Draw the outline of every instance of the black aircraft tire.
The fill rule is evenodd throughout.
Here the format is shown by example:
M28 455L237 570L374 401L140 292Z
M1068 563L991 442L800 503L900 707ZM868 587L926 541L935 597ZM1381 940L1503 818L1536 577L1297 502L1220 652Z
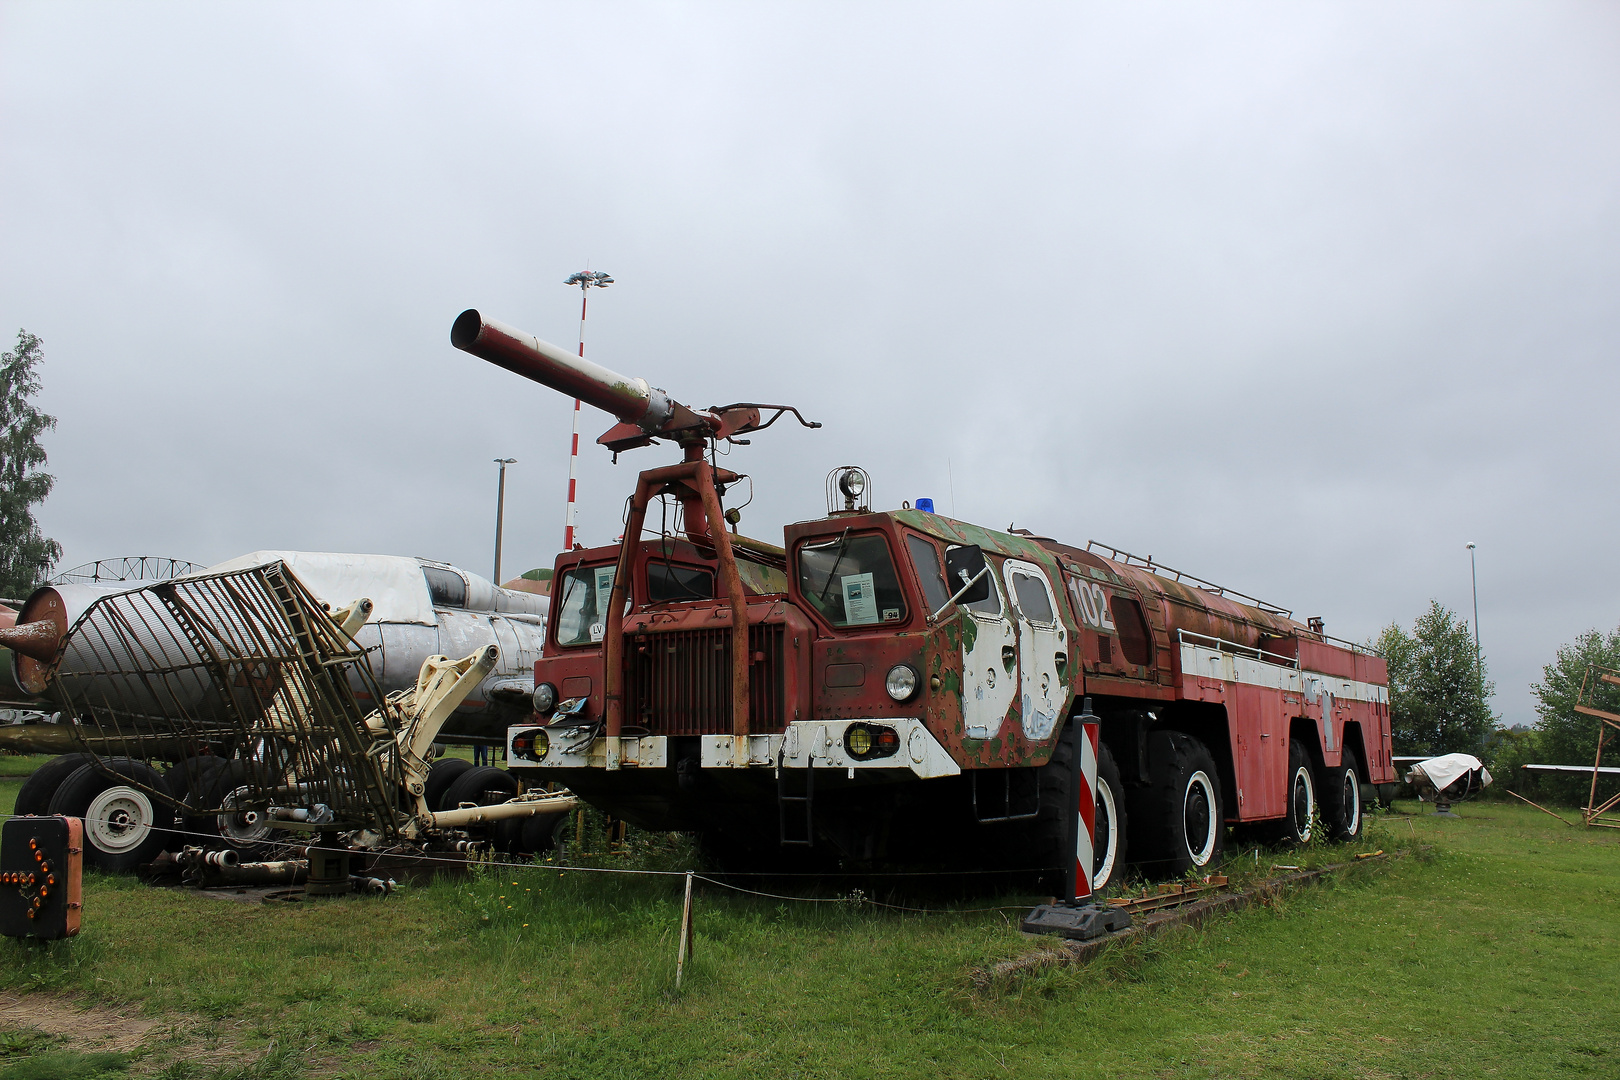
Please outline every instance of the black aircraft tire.
M142 791L141 787L165 790L161 774L143 762L127 758L113 758L105 763L118 776L109 776L99 766L84 764L57 788L49 812L84 819L84 858L87 865L107 872L124 873L152 860L166 846L174 820L173 810L168 802Z
M189 801L195 796L201 796L213 786L218 774L226 765L225 759L212 755L200 755L185 759L172 767L164 774L165 787L175 799Z
M1184 733L1160 730L1149 734L1150 785L1132 790L1129 807L1133 853L1148 876L1155 879L1177 878L1189 872L1204 874L1214 871L1224 845L1224 806L1219 775L1212 754L1202 742Z
M1320 787L1321 818L1328 837L1336 841L1352 841L1360 837L1364 820L1364 809L1361 802L1359 759L1354 750L1344 749L1339 768L1323 771Z
M241 814L218 813L197 815L187 818L197 831L208 835L188 837L188 842L202 846L234 848L243 862L258 861L273 857L289 839L288 830L269 827L258 808L249 808ZM217 809L243 788L264 788L280 781L270 776L266 766L234 758L216 772L210 788L200 801L199 809ZM256 820L247 820L250 813Z
M564 812L537 815L522 822L521 846L525 853L538 854L555 850L557 833L570 818L570 813Z
M71 753L54 758L34 770L20 788L16 798L13 813L17 815L47 815L53 797L63 782L92 760L91 755L84 753Z
M424 798L429 810L436 811L447 808L442 805L442 799L456 779L474 767L466 759L444 757L434 761L429 769L425 784Z
M489 766L471 767L459 774L445 791L440 808L445 811L454 810L463 802L485 805L506 801L519 793L518 780L507 771ZM490 798L485 792L501 792L501 798Z

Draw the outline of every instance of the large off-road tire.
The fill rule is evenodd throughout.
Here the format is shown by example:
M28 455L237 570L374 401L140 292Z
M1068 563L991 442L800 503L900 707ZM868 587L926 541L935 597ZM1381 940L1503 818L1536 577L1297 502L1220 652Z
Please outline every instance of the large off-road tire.
M25 780L16 797L13 813L17 815L46 815L57 790L66 779L92 760L91 755L84 753L70 753L52 759L39 767Z
M435 811L448 808L442 805L442 800L452 784L462 775L473 768L472 764L464 759L445 757L435 761L431 764L425 783L424 798L429 809Z
M1154 731L1148 737L1151 784L1131 791L1129 806L1133 854L1144 871L1152 878L1175 878L1190 872L1210 873L1218 862L1224 843L1224 806L1219 775L1212 754L1202 742L1181 732Z
M1359 759L1354 750L1345 748L1341 756L1341 765L1335 769L1324 769L1320 788L1321 820L1329 838L1336 841L1351 841L1360 837L1363 826L1363 813Z
M103 767L85 763L59 786L51 802L50 813L83 819L85 864L107 872L129 872L153 859L165 847L174 818L171 804L141 788L165 790L161 774L143 762L127 758L109 759Z
M1304 744L1297 740L1290 740L1285 816L1274 824L1269 831L1269 839L1288 845L1299 845L1307 843L1314 838L1321 824L1321 808L1318 799L1318 778L1312 764L1311 756Z
M1068 867L1071 822L1079 816L1079 809L1069 793L1072 781L1074 743L1067 733L1057 744L1047 764L1041 768L1039 778L1040 813L1035 825L1040 858L1050 859L1065 873ZM1124 863L1126 809L1119 771L1107 746L1100 742L1095 797L1096 801L1095 834L1093 841L1092 892L1101 893L1109 886ZM1053 889L1060 889L1062 877L1051 882Z

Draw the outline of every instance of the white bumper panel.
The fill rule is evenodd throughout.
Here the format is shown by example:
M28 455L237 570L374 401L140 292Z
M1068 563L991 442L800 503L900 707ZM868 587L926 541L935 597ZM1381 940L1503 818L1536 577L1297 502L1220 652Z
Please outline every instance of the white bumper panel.
M958 766L921 720L884 718L875 720L799 721L791 723L784 734L749 736L708 735L700 737L700 763L702 768L777 768L815 769L872 770L907 769L922 779L960 774ZM512 733L532 729L532 724L508 729L508 768L512 770L554 768L662 768L670 765L667 736L600 738L586 748L560 738L554 738L545 757L537 762L511 754ZM892 756L865 760L852 759L844 749L844 731L855 722L893 728L900 737L900 750Z

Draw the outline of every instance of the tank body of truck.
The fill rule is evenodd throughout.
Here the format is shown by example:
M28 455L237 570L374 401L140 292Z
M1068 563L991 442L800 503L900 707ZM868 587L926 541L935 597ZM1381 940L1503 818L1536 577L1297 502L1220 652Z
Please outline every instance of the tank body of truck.
M1071 727L1088 706L1102 724L1095 853L1099 888L1128 856L1156 876L1209 866L1219 853L1225 825L1250 824L1298 840L1320 827L1344 837L1361 830L1361 785L1393 781L1385 662L1273 607L1114 549L987 529L920 509L871 510L861 469L834 470L827 517L787 526L780 547L728 533L721 502L737 475L707 463L704 444L766 426L733 406L704 412L709 428L678 418L679 407L641 381L613 376L620 398L603 401L623 422L600 440L615 451L666 437L686 448L685 463L641 473L621 545L565 552L555 563L548 635L534 671L536 716L509 730L509 760L642 827L697 831L726 850L786 853L814 849L860 863L934 861L1028 867L1056 866L1073 805L1067 803ZM483 356L471 328L494 325L505 348L517 335L470 312L457 321L456 345ZM656 500L673 503L684 534L642 535ZM635 414L648 400L678 414L674 431ZM549 374L494 360L549 385ZM640 392L624 407L625 386Z

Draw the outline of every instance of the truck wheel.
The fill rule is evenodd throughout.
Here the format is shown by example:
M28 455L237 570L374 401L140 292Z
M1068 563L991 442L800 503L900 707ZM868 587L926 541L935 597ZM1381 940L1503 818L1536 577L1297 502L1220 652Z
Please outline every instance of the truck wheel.
M128 872L153 859L163 848L174 820L170 804L143 791L141 787L163 789L163 777L146 763L127 758L108 759L105 769L86 763L62 783L53 798L49 812L83 819L86 864L111 873Z
M455 781L463 774L473 768L472 764L464 759L447 757L434 761L430 767L425 784L424 798L429 810L436 811L447 808L441 804L444 796Z
M1059 740L1048 763L1040 769L1040 810L1035 837L1038 850L1014 858L1052 860L1066 875L1071 818L1079 813L1068 795L1072 773L1073 742L1066 736ZM1126 831L1124 793L1117 766L1106 744L1100 743L1096 789L1096 831L1093 844L1092 890L1099 894L1111 883L1124 861ZM1062 888L1062 875L1050 884L1054 890Z
M84 753L71 753L54 758L37 768L22 785L16 797L13 813L17 815L45 815L57 790L66 779L92 760L91 755Z
M1124 793L1118 768L1106 744L1099 744L1092 888L1099 894L1112 883L1118 869L1125 864L1127 827Z
M1217 862L1224 843L1224 806L1218 772L1212 755L1201 741L1179 732L1157 731L1149 735L1149 757L1152 782L1145 788L1134 791L1129 810L1134 825L1131 838L1141 864L1154 877L1178 877L1190 871L1205 872Z
M1306 844L1313 838L1320 813L1316 792L1316 780L1309 753L1299 740L1290 740L1289 755L1287 814L1277 826L1276 835L1280 842L1295 845Z
M1363 825L1359 760L1354 750L1345 749L1342 754L1340 768L1324 771L1321 788L1322 798L1322 821L1330 838L1337 841L1349 841L1359 838Z

